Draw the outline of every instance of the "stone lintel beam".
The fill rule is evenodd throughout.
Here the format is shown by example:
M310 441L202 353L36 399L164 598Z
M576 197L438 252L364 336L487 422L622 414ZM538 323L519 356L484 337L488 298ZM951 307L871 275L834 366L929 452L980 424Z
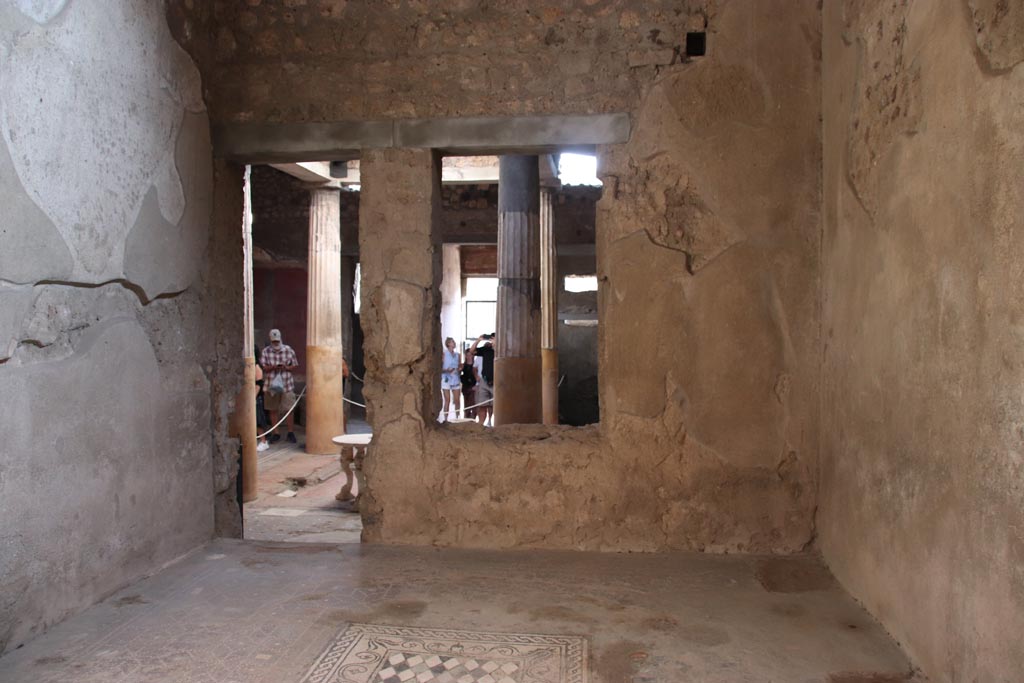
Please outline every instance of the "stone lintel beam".
M592 150L595 145L624 143L628 141L631 128L629 114L619 113L565 116L480 117L295 123L235 123L216 126L212 134L216 156L245 163L281 163L320 159L337 160L359 158L359 150L387 148L425 148L438 149L450 154L509 154L518 152L535 154L563 150Z
M322 185L329 184L337 184L337 180L330 175L330 162L322 161L316 161L314 162L276 163L269 164L271 167L290 175L305 183Z

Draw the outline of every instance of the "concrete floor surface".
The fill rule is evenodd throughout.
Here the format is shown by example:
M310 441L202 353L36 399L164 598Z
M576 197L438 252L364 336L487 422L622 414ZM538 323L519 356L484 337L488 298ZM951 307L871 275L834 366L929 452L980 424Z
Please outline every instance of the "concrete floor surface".
M209 544L158 574L128 587L0 660L0 681L43 683L135 681L234 683L279 683L303 680L316 660L350 623L556 636L584 636L589 673L582 680L597 683L699 682L880 683L913 680L907 659L877 623L838 587L818 559L687 554L631 555L537 551L477 551L365 545L285 544L221 539ZM365 680L332 674L332 681Z

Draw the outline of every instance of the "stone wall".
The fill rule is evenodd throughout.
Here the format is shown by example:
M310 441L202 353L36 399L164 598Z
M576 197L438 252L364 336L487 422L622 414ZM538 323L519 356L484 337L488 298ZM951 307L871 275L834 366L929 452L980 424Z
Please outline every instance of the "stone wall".
M181 43L196 56L210 85L207 89L212 118L217 122L328 121L405 118L410 117L619 112L634 110L638 97L661 67L679 63L686 30L702 31L718 12L719 0L655 0L639 4L613 0L513 0L501 3L383 0L300 0L292 2L194 2L190 0L169 0L169 19ZM798 21L795 27L802 44L808 39ZM776 16L786 17L788 10L764 8ZM800 0L811 11L814 4Z
M836 576L886 625L933 681L1012 681L1024 672L1024 460L1022 454L1024 359L1021 321L1024 314L1024 198L1021 187L1024 140L1024 5L1014 1L862 2L825 2L824 49L823 441L819 526L822 550Z
M0 1L0 204L5 212L0 231L0 383L5 400L0 419L0 633L0 652L17 646L44 628L207 541L214 533L216 507L225 533L237 526L237 511L215 505L214 441L210 432L229 406L210 394L222 358L210 322L217 316L210 294L222 284L206 269L213 175L208 123L196 67L171 37L159 3L112 0L105 3ZM239 292L223 290L232 303Z
M304 3L170 3L170 17L177 34L204 67L215 121L296 122L408 117L629 112L634 126L630 143L598 150L605 189L597 214L600 334L600 427L550 429L519 427L462 435L433 423L435 360L440 357L435 284L440 272L440 235L428 224L441 212L436 160L425 150L366 151L362 157L360 228L368 391L376 437L370 462L365 537L370 541L623 550L693 549L786 552L802 549L813 538L818 442L820 166L820 11L812 0L784 4L653 1L640 8L625 2L375 3L310 0ZM709 56L690 60L680 53L686 31L708 30Z

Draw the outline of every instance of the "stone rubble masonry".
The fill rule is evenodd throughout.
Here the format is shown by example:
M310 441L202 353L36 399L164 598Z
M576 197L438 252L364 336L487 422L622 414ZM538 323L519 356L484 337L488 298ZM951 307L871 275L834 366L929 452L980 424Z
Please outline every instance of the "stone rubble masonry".
M823 333L821 490L818 523L822 552L839 580L875 614L933 681L1017 681L1024 671L1024 462L1021 455L1024 367L1020 314L1024 293L1024 196L1021 191L1024 136L1024 3L993 0L861 3L823 3L823 110L824 120L822 294Z
M238 256L211 225L215 179L208 122L197 67L171 36L161 2L0 2L0 207L0 388L8 400L0 415L0 519L0 652L16 647L42 630L209 540L215 532L238 533L239 518L234 499L234 455L238 443L226 437L226 418L241 374L240 320L240 202L221 212L226 227L238 236Z
M439 373L439 365L441 246L433 230L440 211L440 157L430 150L365 151L361 158L362 191L359 220L361 271L361 324L363 328L366 377L367 420L374 427L374 459L366 464L368 476L378 476L379 484L362 494L365 535L380 538L386 520L406 527L428 514L420 500L431 490L432 479L441 473L431 471L433 457L423 451L424 436L437 412L434 382ZM399 491L409 494L406 504L384 507Z
M613 0L513 0L497 3L383 0L379 2L340 2L336 0L308 0L304 2L194 2L190 0L169 0L168 15L172 29L203 69L213 121L219 124L231 122L371 121L415 118L615 113L632 111L646 84L660 71L683 62L682 50L686 31L702 31L719 11L735 11L717 0L650 0L640 4ZM801 0L801 11L814 5ZM797 43L807 47L802 32Z

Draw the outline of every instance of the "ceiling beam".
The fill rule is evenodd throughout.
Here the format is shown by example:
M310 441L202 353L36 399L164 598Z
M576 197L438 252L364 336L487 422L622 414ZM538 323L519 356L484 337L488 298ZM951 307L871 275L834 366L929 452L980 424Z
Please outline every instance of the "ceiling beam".
M339 160L358 158L361 149L401 147L437 149L451 155L468 155L512 153L535 154L574 150L592 150L596 145L628 142L631 129L629 114L619 114L409 119L386 121L349 121L321 123L235 123L216 126L213 132L215 154L220 157L247 163L277 163L316 160Z

